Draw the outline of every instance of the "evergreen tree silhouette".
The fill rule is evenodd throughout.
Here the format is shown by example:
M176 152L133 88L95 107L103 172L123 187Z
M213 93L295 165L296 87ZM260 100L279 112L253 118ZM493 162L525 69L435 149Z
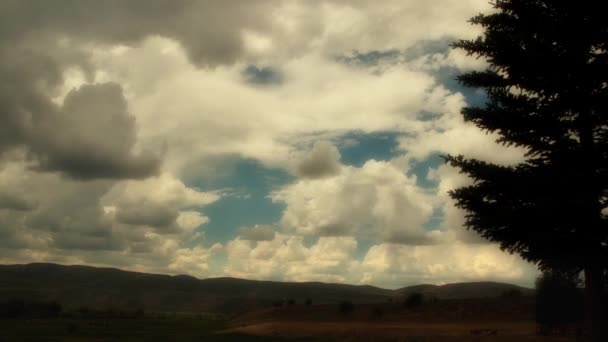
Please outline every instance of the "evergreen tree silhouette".
M453 46L486 60L490 66L485 70L465 73L457 78L462 85L483 89L488 97L484 106L462 108L463 118L488 132L498 133L498 143L526 148L525 160L517 165L505 166L462 156L446 156L447 161L474 180L473 184L452 190L449 194L466 213L466 227L479 233L488 240L498 242L503 250L520 254L524 259L536 263L542 270L563 269L584 271L587 319L592 340L599 341L604 339L604 309L602 303L603 275L608 247L608 217L601 211L608 206L608 24L599 1L531 0L498 0L493 3L496 11L490 14L480 14L471 19L472 24L480 25L485 32L475 39L458 41Z

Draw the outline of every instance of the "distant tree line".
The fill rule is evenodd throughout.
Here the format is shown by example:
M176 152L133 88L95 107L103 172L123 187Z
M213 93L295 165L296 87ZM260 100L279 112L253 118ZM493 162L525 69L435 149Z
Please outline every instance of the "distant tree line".
M64 312L62 307L57 301L28 301L20 299L11 299L0 303L0 317L12 319L15 318L46 318L59 317Z
M27 300L17 298L3 301L0 302L0 318L5 319L22 319L45 318L55 318L64 317L89 319L106 318L142 318L146 315L142 308L136 308L131 310L110 308L108 309L98 309L86 307L82 307L75 309L66 310L59 302L55 301Z

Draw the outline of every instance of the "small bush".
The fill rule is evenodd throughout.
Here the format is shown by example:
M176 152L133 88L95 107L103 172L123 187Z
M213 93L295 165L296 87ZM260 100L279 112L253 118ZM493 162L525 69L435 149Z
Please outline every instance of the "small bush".
M384 315L384 311L380 307L376 306L372 308L371 314L372 318L380 318Z
M339 311L343 314L348 314L352 312L355 308L354 304L350 301L341 301L339 305Z
M502 298L513 299L519 298L523 297L523 294L521 290L517 289L511 289L502 293L501 296Z
M406 298L404 302L404 307L407 308L414 308L418 307L422 305L424 301L424 296L420 293L415 292L410 294L406 297Z
M310 307L312 304L312 300L311 298L307 298L305 301L305 305L308 307Z

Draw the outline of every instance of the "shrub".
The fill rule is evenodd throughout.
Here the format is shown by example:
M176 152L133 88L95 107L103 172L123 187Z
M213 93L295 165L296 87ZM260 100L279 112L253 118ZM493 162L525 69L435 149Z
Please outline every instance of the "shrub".
M404 307L409 308L414 308L418 307L422 305L424 301L424 297L421 293L415 292L410 294L406 297L406 298L404 302Z
M372 309L371 314L372 318L381 318L384 314L384 312L381 307L377 306L374 306Z
M341 301L339 305L339 311L343 314L348 314L352 312L355 308L354 304L350 301Z
M523 297L523 294L521 290L517 289L511 289L503 292L501 295L502 298L512 299L519 298Z

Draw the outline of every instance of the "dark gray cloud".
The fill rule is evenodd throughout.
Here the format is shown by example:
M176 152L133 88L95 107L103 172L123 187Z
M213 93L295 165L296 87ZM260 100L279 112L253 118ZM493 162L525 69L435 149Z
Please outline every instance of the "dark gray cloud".
M128 113L126 101L119 85L112 83L87 85L69 93L65 99L63 106L54 116L48 115L40 120L39 129L30 144L32 151L38 155L41 169L53 171L62 171L70 177L83 179L104 178L144 178L158 173L160 163L158 157L150 152L138 154L133 154L132 149L136 142L135 118Z
M129 207L127 208L119 207L116 213L116 220L119 222L132 225L144 225L159 228L164 228L173 224L177 218L179 214L177 209L166 206L156 205L142 205L141 206Z
M13 193L4 193L0 192L0 209L7 209L21 211L28 211L33 209L37 206L36 202L19 194Z
M297 175L303 178L320 178L332 176L339 174L341 168L340 159L340 154L337 148L332 144L328 142L319 142L314 145L313 149L309 152L297 166Z
M318 236L347 236L352 234L355 229L356 225L349 222L343 221L345 222L337 222L331 223L324 225L318 227L317 232Z
M242 73L244 77L246 82L251 84L258 85L280 85L283 81L283 76L280 70L276 68L272 67L259 67L255 65L250 65L244 69Z
M389 229L384 232L379 236L379 240L386 243L402 244L407 245L433 245L438 243L438 240L434 238L426 232L414 231L403 229L399 230L393 229Z
M5 0L0 3L0 77L3 81L0 92L0 157L8 151L24 147L31 153L30 157L38 161L40 170L57 171L75 179L116 178L144 178L157 173L159 166L158 157L150 153L134 154L131 150L135 142L135 122L126 110L126 103L118 85L97 85L87 86L68 95L62 108L51 100L63 82L63 72L69 67L79 67L91 82L94 70L85 46L125 44L134 46L149 36L158 35L178 40L187 52L192 62L200 66L212 66L235 63L244 52L243 29L261 30L271 25L268 21L259 19L271 12L274 1L251 1L138 0L122 1L70 0L46 1L24 0Z
M239 0L233 1L211 0L125 0L58 0L53 2L32 0L4 0L0 6L0 35L13 41L42 35L78 39L91 43L108 43L135 44L147 36L160 35L180 41L193 61L200 65L215 65L235 62L243 52L242 30L246 28L259 30L270 27L271 23L263 18L268 17L277 1L273 0L255 1Z
M239 237L244 240L257 241L270 241L274 239L275 235L275 228L270 225L257 225L250 227L241 227L239 230Z
M54 242L53 246L60 249L71 250L83 250L96 251L100 250L109 251L115 251L124 250L127 244L124 240L120 239L113 235L105 236L70 234L56 234L54 237Z
M143 178L157 173L160 165L159 157L148 152L135 155L132 151L136 136L134 119L127 111L127 105L119 85L109 83L84 86L69 93L61 107L51 101L50 95L54 93L61 82L61 71L67 66L66 61L60 62L52 56L47 56L34 52L7 47L0 43L0 77L5 80L0 91L0 119L3 123L0 127L0 156L13 149L26 147L30 157L38 162L38 168L42 170L59 171L70 177L81 179L108 178Z
M113 185L114 181L101 181L77 182L66 179L53 174L43 174L33 177L32 171L25 171L27 176L17 187L27 193L37 192L38 205L30 211L13 212L12 216L6 216L11 227L15 227L13 234L15 239L29 245L44 245L46 250L52 249L115 250L122 248L125 240L117 230L111 219L99 204L99 198Z

